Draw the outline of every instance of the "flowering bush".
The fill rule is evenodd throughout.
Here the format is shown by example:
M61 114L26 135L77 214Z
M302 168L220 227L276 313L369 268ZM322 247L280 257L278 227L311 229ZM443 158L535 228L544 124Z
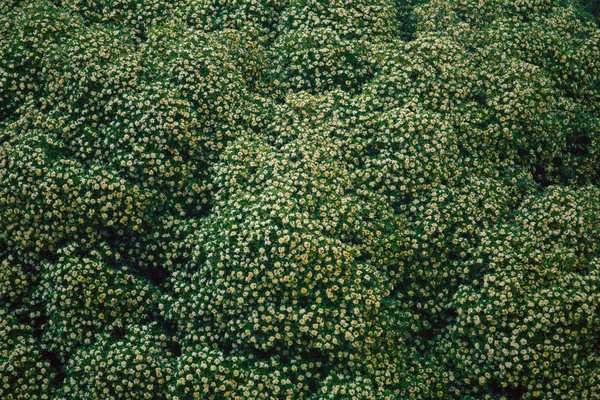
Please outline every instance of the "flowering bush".
M124 336L116 340L107 335L101 335L98 339L96 344L90 347L82 347L70 358L66 368L67 376L57 398L72 398L149 399L163 396L172 377L172 355L169 348L168 337L154 324L149 325L130 325Z
M63 256L55 264L45 266L36 295L44 306L48 320L44 328L43 340L47 341L47 348L57 352L67 358L72 351L83 345L92 344L95 332L119 330L133 323L144 322L156 297L148 283L143 282L124 267L120 270L105 263L104 258L109 258L110 250L106 250L104 256L95 251L88 257L72 256L68 258ZM116 259L121 256L116 254Z
M7 399L28 399L32 398L51 399L55 389L53 384L56 376L56 372L47 358L42 358L43 354L39 344L35 338L31 326L20 323L16 316L4 309L0 309L0 338L3 338L0 342L0 396Z
M598 392L597 373L600 361L594 348L598 321L595 315L599 305L597 291L598 279L597 248L598 190L594 188L571 189L554 187L541 195L534 195L524 200L512 223L495 232L486 233L486 244L478 254L483 260L485 274L468 286L462 286L452 299L458 315L441 344L447 360L457 374L457 392L483 396L491 392L510 396L518 393L524 398L566 398L575 396L592 397Z
M175 0L8 0L0 6L0 398L121 399L594 399L600 398L600 31L594 2L570 0Z
M281 72L280 81L289 86L293 90L306 90L318 92L333 88L342 88L349 91L359 89L362 83L374 74L369 52L375 41L388 39L394 32L395 9L391 1L360 1L293 1L284 13L278 39L274 45L278 57L277 66Z

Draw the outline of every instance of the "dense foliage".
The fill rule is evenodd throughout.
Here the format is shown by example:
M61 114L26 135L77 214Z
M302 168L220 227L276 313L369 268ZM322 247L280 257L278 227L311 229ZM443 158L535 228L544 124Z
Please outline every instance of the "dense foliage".
M4 399L225 399L600 399L600 2L585 0L8 0L0 3L0 397Z

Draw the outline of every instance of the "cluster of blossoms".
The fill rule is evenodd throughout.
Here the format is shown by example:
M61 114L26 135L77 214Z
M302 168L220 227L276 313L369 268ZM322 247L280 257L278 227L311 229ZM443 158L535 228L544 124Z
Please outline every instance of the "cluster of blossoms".
M69 256L73 249L61 249L63 254L57 262L44 266L41 278L33 298L43 304L48 321L43 326L43 339L46 348L59 354L67 359L72 351L83 345L88 345L93 342L94 334L101 330L110 331L123 328L131 324L144 322L150 313L152 304L157 298L149 284L136 277L125 265L120 270L104 262L120 258L119 254L112 255L107 245L99 245L99 249L104 248L104 255L93 249L89 257Z
M38 280L37 274L34 273L35 269L34 267L36 260L28 260L10 252L5 244L0 244L0 257L1 261L0 272L0 299L7 305L16 310L23 306L23 300L27 298L29 292L35 285Z
M177 218L203 214L208 206L210 191L207 174L207 163L213 161L232 135L231 123L237 116L241 80L236 69L231 67L223 44L211 35L192 31L184 38L180 37L180 25L172 24L149 29L145 43L137 47L126 31L101 25L90 28L81 22L74 34L58 46L57 51L46 56L42 68L46 77L45 96L26 99L20 111L4 121L1 178L2 226L8 246L29 252L54 252L68 241L86 242L89 247L102 240L115 242L123 254L149 242L158 233L153 231L154 221L168 213Z
M600 191L595 187L575 189L552 186L544 194L527 197L517 211L513 224L502 226L499 230L487 233L478 255L483 260L484 274L469 285L463 285L452 300L457 316L439 344L445 362L449 364L457 376L453 389L458 393L470 393L474 396L490 398L489 393L496 392L509 398L517 394L525 398L594 398L600 389L598 378L600 362L596 346L599 322L597 315L600 306L598 258L598 227Z
M528 163L538 181L543 184L564 183L584 184L598 182L597 155L600 102L597 89L600 72L600 33L595 23L581 13L581 9L571 1L457 1L448 2L436 1L428 2L416 11L420 17L418 29L447 37L462 48L470 63L476 69L459 67L462 73L469 71L472 77L469 81L452 87L467 93L472 101L458 103L463 115L469 118L461 124L468 135L464 141L480 140L489 158L488 145L494 145L494 152L501 157L497 162L522 165ZM479 157L486 158L484 153L478 153Z
M15 400L20 399L51 399L54 392L53 381L57 374L48 359L42 357L43 353L35 339L33 330L25 324L21 323L15 315L1 307L0 312L0 367L0 396L5 399Z
M168 383L173 379L172 359L173 355L169 338L154 323L149 325L130 325L120 338L115 338L108 334L100 335L93 346L80 348L69 360L66 369L67 376L57 395L58 399L69 399L73 398L90 399L102 398L109 399L151 399L163 397Z
M358 260L358 242L370 226L364 220L376 211L355 196L344 192L350 189L346 171L335 162L336 146L316 146L304 138L298 138L278 150L267 144L242 138L224 153L223 161L216 166L216 184L219 188L213 214L205 219L193 240L197 244L186 270L172 274L173 294L167 297L166 319L174 321L190 343L217 345L224 350L242 354L281 354L299 363L314 366L295 378L299 389L306 391L319 380L323 370L334 364L358 364L376 350L387 324L395 323L393 316L384 314L387 307L381 303L390 290L386 277L370 263ZM282 377L294 371L282 371ZM311 362L315 357L322 362Z
M392 399L594 399L600 397L600 169L600 31L592 3L572 0L62 0L10 0L0 5L0 398L73 398Z
M177 1L173 2L158 0L63 0L60 4L62 8L69 12L74 16L80 17L86 23L107 25L112 24L122 26L126 29L130 30L135 34L137 38L143 38L148 29L167 20L173 12Z
M283 398L293 398L299 393L298 389L304 386L304 382L296 382L295 376L301 376L308 369L314 369L314 362L303 364L285 361L278 357L274 357L267 359L252 359L239 355L231 355L227 356L221 351L208 347L193 345L182 349L182 354L178 357L174 377L168 393L167 398L173 400L191 398L221 398L241 400L251 398L260 399Z
M282 27L273 47L277 53L277 69L280 75L280 81L294 91L304 90L319 92L334 88L342 88L349 91L360 90L361 85L374 74L370 53L373 45L394 35L396 16L393 1L365 1L361 0L313 1L293 1L283 14Z

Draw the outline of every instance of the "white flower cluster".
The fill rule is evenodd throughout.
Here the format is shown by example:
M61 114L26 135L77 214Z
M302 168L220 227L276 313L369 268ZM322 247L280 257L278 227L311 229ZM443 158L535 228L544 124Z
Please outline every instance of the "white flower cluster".
M67 378L57 395L58 399L86 398L123 399L151 399L163 397L167 383L171 381L173 376L172 363L170 359L169 338L157 328L155 324L148 325L134 325L129 327L122 338L114 339L108 335L101 336L95 345L80 350L71 357L66 367Z
M125 267L119 270L104 262L110 262L110 258L93 250L89 257L62 257L55 263L46 265L33 298L43 304L48 321L43 327L44 331L42 340L46 342L46 347L68 359L70 354L80 346L92 344L96 333L121 329L131 324L145 322L151 310L151 305L157 298L149 284L138 279Z
M42 351L37 344L32 328L18 321L15 315L0 308L0 367L0 397L11 400L22 399L22 400L35 398L42 399L51 399L54 392L53 381L56 376L56 372L48 359L42 358Z
M172 400L191 398L208 398L249 399L293 398L299 391L299 387L293 383L289 376L296 376L308 368L313 368L312 363L304 364L289 364L276 357L266 360L249 359L242 356L234 355L225 356L222 352L208 347L192 346L183 350L177 362L175 375L167 397Z
M11 0L0 3L0 398L179 399L600 399L600 71L600 30L593 6L573 0Z
M352 91L359 90L362 83L369 79L374 73L370 53L376 42L392 37L396 30L396 10L392 1L339 0L326 2L306 0L308 1L294 1L284 12L279 35L273 46L278 56L276 63L281 82L293 90L304 90L319 92L334 88L341 88Z
M476 283L462 286L453 299L457 314L456 320L448 329L446 338L440 344L444 360L454 367L456 381L452 388L456 392L489 399L492 391L509 396L520 395L524 398L594 398L600 389L598 377L600 359L594 343L600 324L596 314L600 308L600 274L597 249L600 233L598 226L600 211L598 200L600 192L597 188L571 189L553 186L546 193L526 199L519 210L514 224L495 232L490 232L485 241L489 243L478 255L487 260L488 269Z

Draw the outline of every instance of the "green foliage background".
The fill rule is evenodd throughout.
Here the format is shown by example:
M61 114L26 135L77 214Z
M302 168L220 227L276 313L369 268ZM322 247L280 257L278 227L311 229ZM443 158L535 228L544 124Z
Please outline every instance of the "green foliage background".
M598 1L564 0L9 0L0 3L0 398L7 399L302 399L600 399L600 38Z

